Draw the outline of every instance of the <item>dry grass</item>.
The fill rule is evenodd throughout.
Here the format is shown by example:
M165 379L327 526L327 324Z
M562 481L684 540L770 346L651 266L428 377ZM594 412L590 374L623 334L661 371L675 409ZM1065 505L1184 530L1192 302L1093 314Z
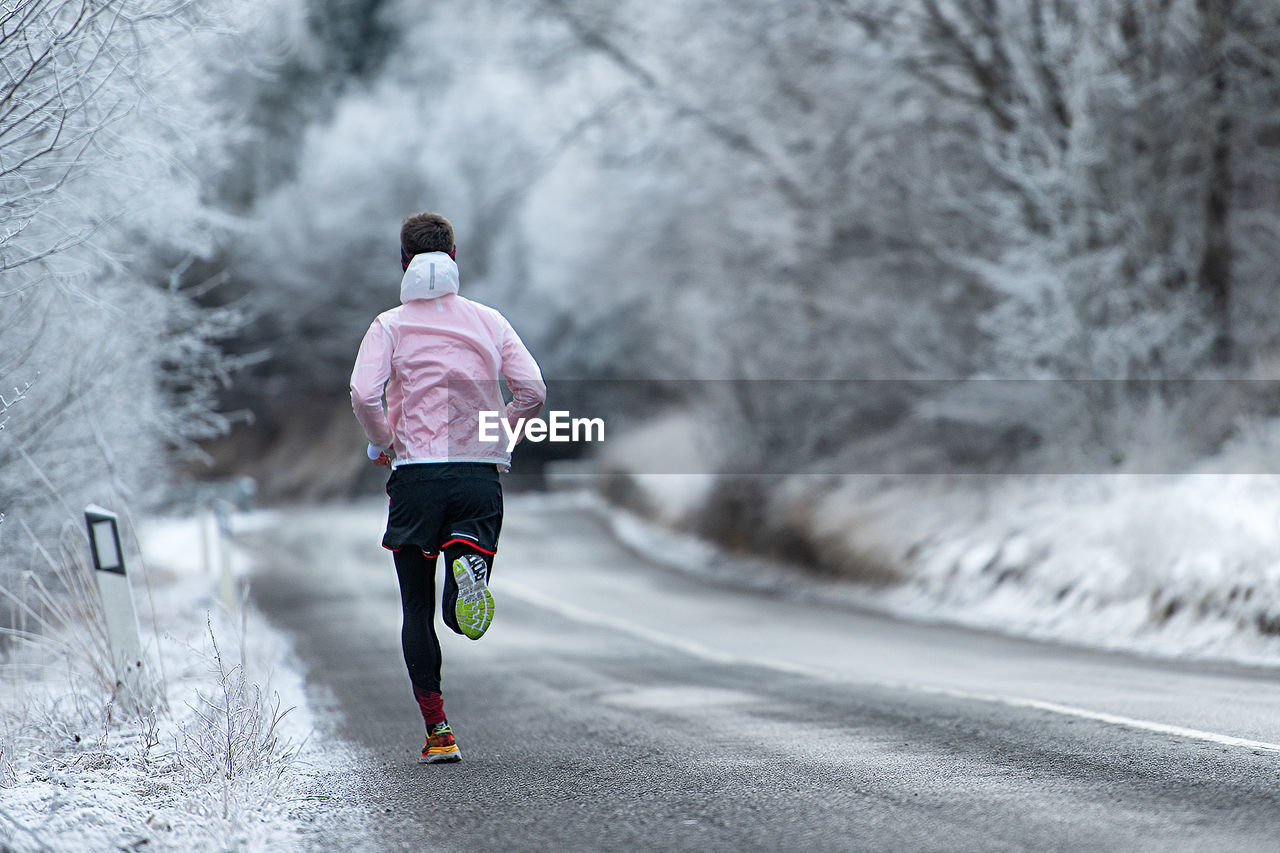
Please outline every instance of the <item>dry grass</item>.
M95 821L119 821L140 839L182 839L191 849L239 847L282 801L282 784L288 780L300 747L280 734L280 722L291 710L248 676L243 631L216 627L213 616L206 617L206 648L194 648L167 637L163 647L154 649L140 676L125 683L116 680L101 607L91 570L82 556L85 549L83 532L67 525L53 554L32 537L35 570L23 573L14 589L0 588L0 599L13 610L14 628L1 629L12 642L0 666L0 789L45 784L70 791L109 784L122 804L118 814L97 815ZM56 811L45 814L0 809L0 851L10 842L24 849L56 849L71 838L57 822L68 808L79 809L73 794L60 795ZM154 675L163 656L186 674L171 683ZM138 814L164 815L163 820L135 819Z

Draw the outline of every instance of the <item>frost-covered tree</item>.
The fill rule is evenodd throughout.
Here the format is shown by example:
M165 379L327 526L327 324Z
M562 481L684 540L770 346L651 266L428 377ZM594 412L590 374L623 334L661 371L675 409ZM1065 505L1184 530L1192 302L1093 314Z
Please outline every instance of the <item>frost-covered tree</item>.
M973 377L1140 380L1168 395L1179 393L1166 379L1235 370L1275 345L1274 228L1276 15L1265 6L1220 0L876 0L620 2L542 0L531 4L442 0L424 11L405 1L350 6L358 19L388 27L376 65L349 65L350 53L318 30L308 43L356 75L297 136L287 179L251 195L249 232L230 257L238 281L255 290L261 317L241 346L276 346L249 388L288 418L298 402L324 398L335 417L345 417L342 392L356 341L371 315L395 302L395 223L411 209L438 209L455 218L468 294L502 304L555 378L714 379L716 416L742 445L736 455L796 466L825 460L861 434L912 423L978 418L976 429L1077 431L1085 444L1124 431L1107 420L1134 385L1079 382L1056 407L1012 392L978 403L937 381ZM987 442L993 453L1017 453L1024 444Z
M1056 377L1121 377L1152 370L1186 371L1203 355L1206 335L1194 281L1199 236L1189 202L1199 188L1178 166L1193 154L1196 140L1187 133L1193 112L1184 105L1186 90L1158 58L1187 51L1188 10L1149 8L1127 37L1121 27L1117 3L921 2L900 5L880 23L904 67L932 90L933 131L928 138L942 173L926 232L941 253L993 293L998 303L985 322L993 343L985 370L1002 374ZM1141 15L1140 4L1131 4L1129 13Z
M715 401L715 418L735 440L735 460L766 460L783 467L808 462L841 446L856 426L867 429L901 413L908 378L942 370L963 371L965 319L944 307L957 293L954 280L919 241L904 195L919 164L910 161L918 99L885 50L838 10L819 4L760 2L733 8L711 2L662 5L660 14L638 5L545 2L545 15L561 22L580 44L612 64L630 82L648 117L647 156L629 176L615 167L613 180L638 182L640 169L659 175L633 207L657 227L608 235L600 249L600 270L615 277L609 294L636 292L647 312L627 314L633 330L640 321L648 356L636 362L665 365L669 374L722 381L699 387ZM603 140L603 145L627 145L624 125ZM903 381L850 385L846 380L884 378Z
M1257 288L1271 291L1274 274L1265 271L1271 252L1257 236L1274 220L1258 203L1275 177L1245 165L1266 154L1261 106L1280 96L1271 68L1277 25L1275 11L1214 0L1144 0L1067 3L990 0L921 0L864 10L859 22L922 87L930 118L922 134L936 166L932 192L916 194L921 236L990 303L978 316L986 338L974 343L984 375L1057 379L1162 380L1245 363L1259 351ZM1165 386L1078 382L1077 427L1105 442L1119 392L1160 393ZM1241 169L1249 169L1252 182L1239 181Z
M396 303L399 272L398 227L408 213L430 208L447 214L456 227L465 289L478 298L526 298L539 326L560 310L531 297L529 243L521 236L521 223L531 191L541 191L569 148L595 125L594 117L609 105L598 103L593 85L573 79L572 70L543 67L556 64L547 37L502 3L438 3L424 13L411 3L392 4L381 19L399 21L398 36L381 59L380 71L366 85L354 86L302 132L290 179L257 195L249 215L252 227L229 258L239 280L252 289L259 316L242 343L246 350L271 343L272 355L241 388L251 404L267 419L294 411L299 398L337 404L338 414L355 347L374 315ZM530 110L537 101L559 103L564 109ZM585 103L575 104L570 90L586 93ZM559 223L548 223L546 237L553 240ZM567 235L559 248L571 249Z
M1275 292L1280 283L1280 242L1274 238L1280 226L1280 207L1275 200L1280 189L1280 135L1275 117L1280 100L1280 10L1274 4L1202 0L1196 5L1205 21L1198 56L1201 70L1200 88L1207 103L1203 126L1209 177L1204 195L1205 248L1197 280L1217 302L1226 351L1222 354L1244 363L1274 351L1280 340L1275 311Z
M132 98L120 96L121 87L128 85L131 44L112 35L130 10L125 3L87 2L80 0L19 0L0 9L0 186L4 186L4 203L0 210L0 271L7 271L47 256L84 239L87 233L82 229L40 229L40 218L87 159L94 140L125 113Z
M220 165L239 129L225 103L204 96L230 70L256 61L256 54L279 41L270 8L234 0L209 5L169 0L29 0L4 4L0 22L0 154L3 230L0 238L0 386L28 388L0 436L0 508L7 514L0 567L21 563L33 544L17 526L19 520L42 538L76 519L76 509L91 499L103 503L146 502L165 484L171 451L196 451L195 442L226 428L213 395L230 370L216 343L237 324L237 308L202 309L198 292L214 285L186 274L192 259L208 256L235 224L208 202L202 179ZM237 37L238 27L257 23L251 35Z

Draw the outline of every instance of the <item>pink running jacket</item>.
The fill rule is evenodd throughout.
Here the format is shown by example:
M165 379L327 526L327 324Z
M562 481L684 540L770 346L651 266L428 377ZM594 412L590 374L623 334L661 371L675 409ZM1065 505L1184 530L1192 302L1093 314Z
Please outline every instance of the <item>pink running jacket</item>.
M370 443L380 448L395 448L395 466L414 463L471 462L510 464L505 431L497 429L497 442L479 441L479 415L481 411L503 412L513 427L518 419L535 415L545 401L546 389L538 366L508 321L497 311L460 296L458 267L448 254L438 252L415 255L401 280L401 306L378 315L363 338L350 382L353 409ZM505 377L515 399L505 406L498 375Z

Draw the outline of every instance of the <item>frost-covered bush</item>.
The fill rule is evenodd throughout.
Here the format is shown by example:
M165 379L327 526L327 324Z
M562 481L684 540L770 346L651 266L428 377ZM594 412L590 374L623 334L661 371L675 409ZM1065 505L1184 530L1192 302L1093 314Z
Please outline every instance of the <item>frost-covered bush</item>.
M199 539L196 521L183 519L143 525L144 549L155 561L132 560L145 665L125 691L114 680L102 613L94 594L92 574L69 534L63 547L46 556L48 572L27 572L16 587L0 587L0 612L18 611L17 628L0 630L9 642L0 654L0 850L109 849L147 845L164 849L275 849L295 832L288 798L301 780L295 759L309 730L300 677L287 666L291 650L245 603L233 613L218 605L217 578L203 570L200 556L172 544Z
M177 736L174 758L182 773L199 782L234 779L270 770L278 773L292 758L293 750L276 728L288 709L283 709L278 694L270 701L264 694L261 686L250 681L244 662L232 664L226 660L210 624L209 629L211 690L197 690L190 706L191 719Z

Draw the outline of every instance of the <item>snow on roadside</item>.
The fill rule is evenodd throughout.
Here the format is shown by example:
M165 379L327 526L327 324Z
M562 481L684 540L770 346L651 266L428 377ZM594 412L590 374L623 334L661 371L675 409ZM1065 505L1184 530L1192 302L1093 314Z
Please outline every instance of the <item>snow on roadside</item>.
M148 521L138 533L145 562L130 569L151 682L161 697L160 708L131 713L112 703L106 689L91 677L89 633L73 625L66 654L45 640L19 644L0 672L0 849L16 851L125 849L172 850L300 850L306 801L317 797L316 779L327 774L305 747L315 725L287 640L251 610L221 604L217 555L208 571L200 550L201 534L194 518ZM249 568L246 556L232 547L229 567L239 577ZM240 524L270 523L269 516L239 517Z
M1179 475L1086 475L1020 478L909 479L868 494L868 483L851 483L827 493L813 506L814 537L876 552L899 570L905 582L872 596L880 607L914 618L940 620L1038 638L1163 656L1215 659L1270 666L1280 665L1280 477L1261 475L1204 473Z
M892 568L901 582L885 587L858 585L753 557L727 553L698 538L640 519L593 496L559 497L602 515L620 540L677 569L780 594L838 601L912 620L945 622L1020 636L1158 656L1218 660L1265 666L1280 665L1280 476L1215 473L1177 475L1083 475L1048 477L861 477L797 476L778 480L769 511L801 522L811 543ZM644 479L635 479L650 501L659 502L680 483L673 477L663 490L654 491ZM698 483L697 497L708 494L706 483Z

